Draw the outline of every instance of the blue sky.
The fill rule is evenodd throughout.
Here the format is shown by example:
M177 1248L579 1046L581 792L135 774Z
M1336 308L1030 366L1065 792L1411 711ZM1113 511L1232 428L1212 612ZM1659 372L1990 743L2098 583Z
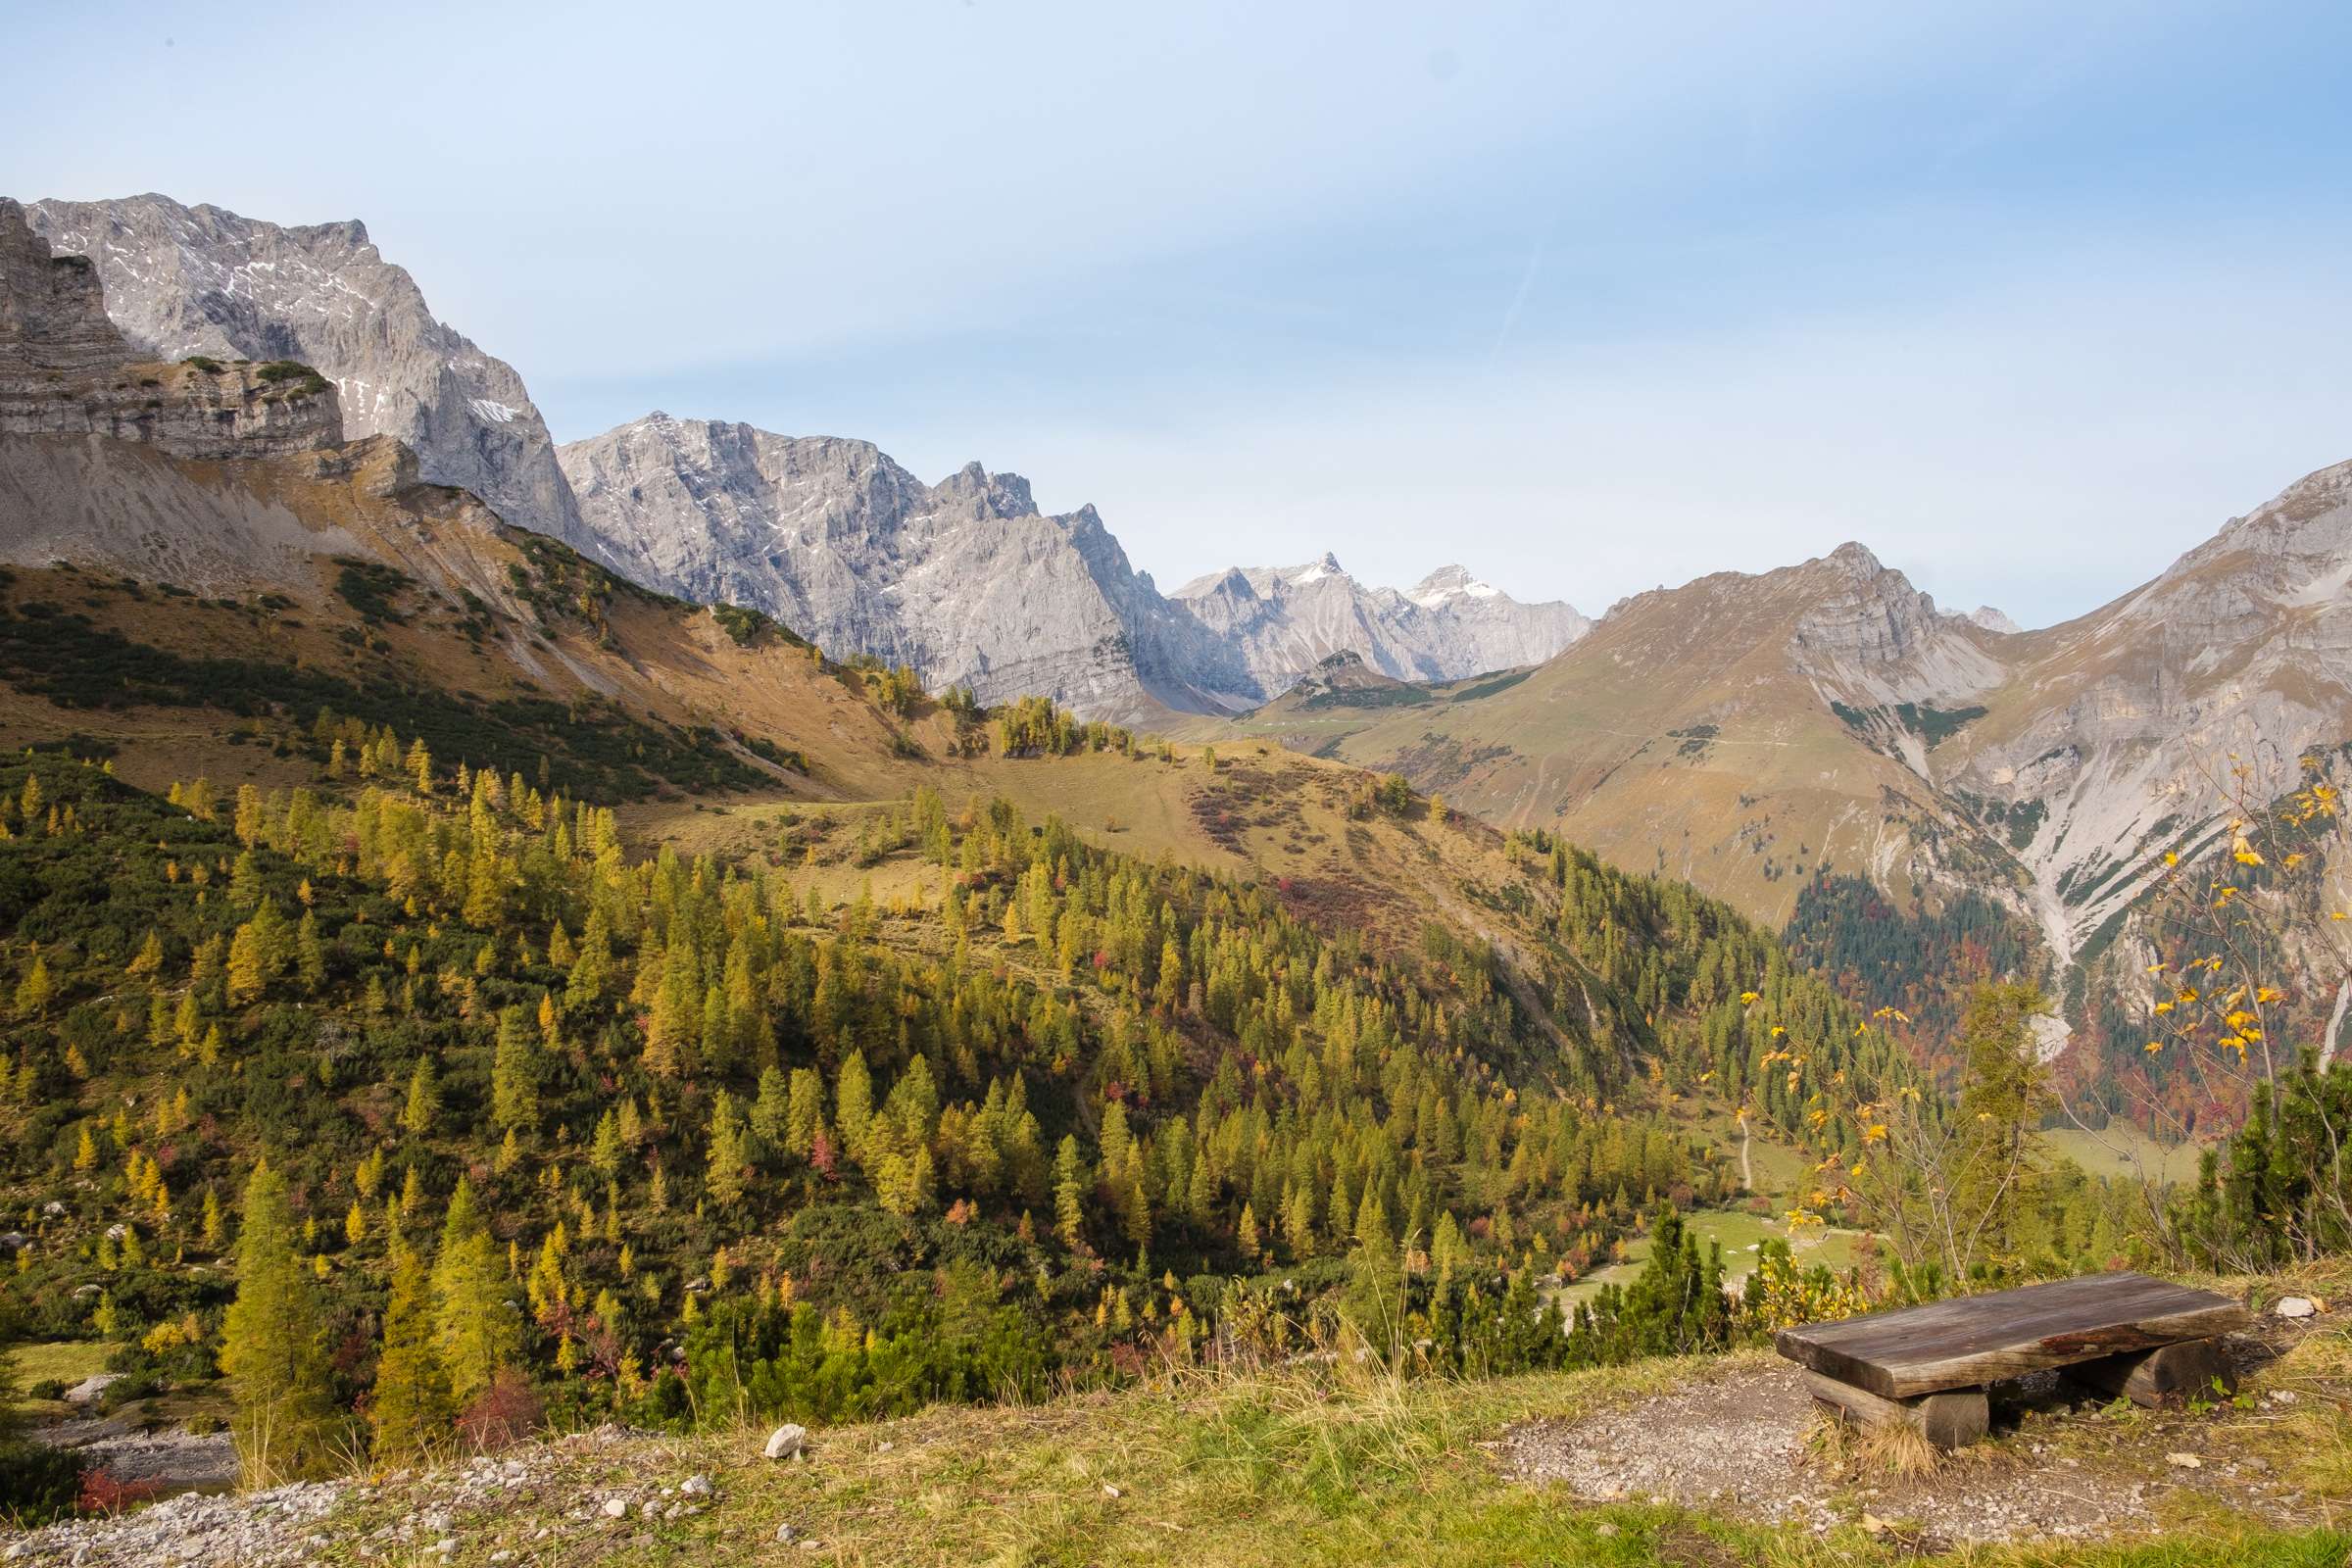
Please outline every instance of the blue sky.
M870 3L564 8L76 5L13 16L0 79L19 130L0 151L0 193L90 199L152 189L289 223L359 216L447 319L518 368L562 439L652 410L872 439L928 478L973 459L1027 474L1049 510L1091 502L1163 587L1228 564L1289 564L1332 549L1359 576L1401 584L1451 559L1526 597L1565 597L1593 612L1624 594L1724 568L1767 569L1858 537L1950 606L1993 602L2031 624L2065 618L2122 591L2305 471L2352 456L2351 98L2340 86L2352 20L2341 8L2185 5L1068 6Z

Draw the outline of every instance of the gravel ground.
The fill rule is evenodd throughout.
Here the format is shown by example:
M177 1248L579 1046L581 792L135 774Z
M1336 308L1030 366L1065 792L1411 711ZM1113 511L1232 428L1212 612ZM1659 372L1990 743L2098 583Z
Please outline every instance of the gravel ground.
M540 1559L638 1561L651 1540L653 1522L704 1513L718 1499L709 1476L671 1475L666 1447L647 1435L609 1427L420 1473L398 1471L381 1479L301 1484L236 1495L188 1494L117 1517L70 1521L14 1537L0 1546L0 1564L61 1565L65 1568L283 1568L313 1561L328 1548L405 1568L463 1560L522 1567ZM626 1460L619 1480L612 1479L615 1459Z
M236 1483L238 1467L232 1437L225 1431L198 1436L178 1431L144 1433L124 1417L84 1416L34 1430L33 1437L42 1444L78 1450L92 1467L107 1470L118 1482L154 1484L165 1492L187 1489L225 1490Z
M1841 1479L1807 1451L1816 1409L1792 1366L1777 1364L1743 1367L1584 1419L1528 1422L1508 1430L1495 1447L1504 1470L1522 1482L1562 1484L1578 1497L1593 1501L1652 1498L1714 1509L1748 1520L1825 1530L1835 1522L1873 1522L1929 1545L2128 1535L2159 1528L2159 1509L2186 1494L2210 1494L2252 1517L2291 1524L2305 1501L2260 1460L2231 1458L2226 1420L2156 1414L2107 1445L2083 1442L2088 1416L2072 1416L2048 1390L2028 1407L2041 1413L2019 1430L2017 1409L1996 1412L1995 1441L1947 1457L1929 1476L1913 1481ZM2105 1446L2104 1459L2081 1454Z

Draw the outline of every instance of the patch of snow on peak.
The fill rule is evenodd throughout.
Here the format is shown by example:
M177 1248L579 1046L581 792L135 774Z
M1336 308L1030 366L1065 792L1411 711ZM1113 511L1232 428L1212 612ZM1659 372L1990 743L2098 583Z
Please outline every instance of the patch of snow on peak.
M510 423L518 416L520 411L504 403L485 398L475 398L468 401L468 408L477 417L487 422L501 424Z
M1337 561L1334 554L1328 552L1316 562L1302 566L1280 571L1276 575L1282 580L1294 586L1310 584L1331 576L1346 576L1346 572Z

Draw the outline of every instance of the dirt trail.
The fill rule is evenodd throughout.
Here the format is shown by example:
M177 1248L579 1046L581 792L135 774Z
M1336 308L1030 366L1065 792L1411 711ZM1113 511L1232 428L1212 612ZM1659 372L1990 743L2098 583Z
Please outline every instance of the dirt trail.
M1597 1501L1648 1497L1718 1510L1747 1520L1825 1530L1835 1524L1877 1521L1898 1538L1937 1547L2023 1540L2108 1538L2157 1530L2168 1507L2203 1494L2249 1517L2286 1525L2308 1512L2309 1501L2261 1458L2239 1457L2231 1427L2262 1415L2133 1412L2129 1429L2091 1405L2070 1407L2053 1383L1995 1412L1995 1440L1944 1459L1933 1474L1919 1480L1840 1478L1811 1451L1816 1407L1788 1363L1741 1356L1677 1389L1574 1421L1533 1421L1508 1430L1494 1448L1503 1470L1521 1483L1559 1483L1579 1498Z

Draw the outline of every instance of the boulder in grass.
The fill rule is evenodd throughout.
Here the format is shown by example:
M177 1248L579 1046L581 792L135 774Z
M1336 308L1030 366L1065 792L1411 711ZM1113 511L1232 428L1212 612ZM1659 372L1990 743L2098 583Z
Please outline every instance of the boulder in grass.
M763 1454L768 1460L784 1460L803 1456L806 1451L808 1436L807 1429L799 1424L787 1424L774 1430L764 1446Z
M2274 1305L2275 1316L2290 1319L2305 1319L2315 1316L2319 1308L2312 1298L2295 1296L2282 1298Z
M95 1400L112 1385L122 1380L122 1374L108 1372L94 1374L65 1392L64 1397L68 1403L86 1404Z

